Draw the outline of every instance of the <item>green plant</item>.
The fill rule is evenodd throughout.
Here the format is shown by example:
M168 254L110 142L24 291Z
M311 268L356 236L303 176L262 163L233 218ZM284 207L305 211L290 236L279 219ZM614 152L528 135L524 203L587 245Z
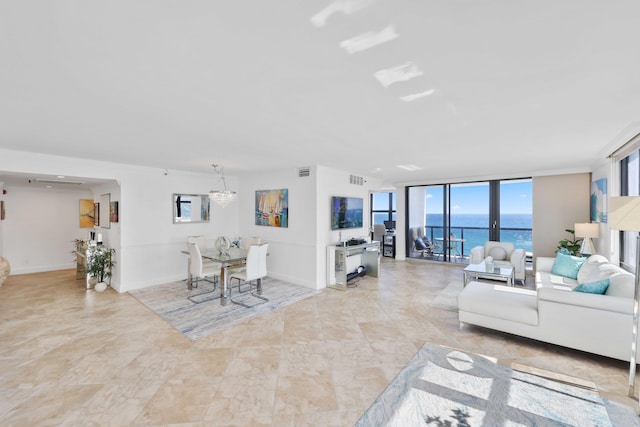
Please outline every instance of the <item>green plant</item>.
M112 277L112 270L115 264L113 257L115 250L100 246L97 247L91 251L87 261L87 274L93 277L97 278L98 282L102 282Z
M569 255L578 255L582 243L582 239L575 239L575 230L571 229L565 229L565 231L571 234L571 239L563 239L559 241L556 252L561 252L565 253Z

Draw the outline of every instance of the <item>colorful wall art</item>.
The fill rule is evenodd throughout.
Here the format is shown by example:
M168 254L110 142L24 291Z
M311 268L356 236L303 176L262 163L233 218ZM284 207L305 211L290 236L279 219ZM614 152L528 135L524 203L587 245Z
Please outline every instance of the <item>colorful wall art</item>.
M113 201L111 202L110 203L110 213L109 211L110 218L110 222L114 222L115 223L119 222L119 202L117 201Z
M590 203L591 221L596 222L607 223L607 179L605 178L594 180L591 184L591 199Z
M259 190L255 192L255 225L278 227L284 228L288 227L288 189L279 189L277 190Z
M80 199L79 204L79 223L81 228L89 228L94 227L95 223L94 212L94 201L86 199Z

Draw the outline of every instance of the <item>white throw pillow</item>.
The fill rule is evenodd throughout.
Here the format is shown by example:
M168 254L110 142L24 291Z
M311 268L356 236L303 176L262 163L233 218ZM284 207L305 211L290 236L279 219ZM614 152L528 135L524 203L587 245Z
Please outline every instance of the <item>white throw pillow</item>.
M502 247L498 246L493 246L489 251L489 256L490 256L495 260L504 260L507 258L507 254L506 250Z

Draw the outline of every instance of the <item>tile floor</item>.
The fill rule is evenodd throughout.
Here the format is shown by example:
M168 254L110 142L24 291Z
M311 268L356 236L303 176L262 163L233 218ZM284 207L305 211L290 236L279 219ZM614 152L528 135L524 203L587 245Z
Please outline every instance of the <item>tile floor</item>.
M397 261L383 257L381 278L363 278L357 286L344 292L328 289L313 297L195 342L190 341L126 293L86 291L73 270L10 276L0 290L0 424L4 426L126 426L156 426L165 425L204 426L351 426L426 341L492 356L504 364L517 363L567 374L596 383L602 396L630 406L638 403L627 397L628 364L622 362L470 326L458 330L457 313L428 307L430 302L452 280L462 280L462 266L417 260Z

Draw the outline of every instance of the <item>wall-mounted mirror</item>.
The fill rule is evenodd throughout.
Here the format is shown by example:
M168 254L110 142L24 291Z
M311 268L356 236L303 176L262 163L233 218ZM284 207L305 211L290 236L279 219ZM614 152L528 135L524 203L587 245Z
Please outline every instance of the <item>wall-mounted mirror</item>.
M99 224L101 228L110 228L110 217L109 213L110 201L110 193L100 195L99 212L100 219Z
M210 200L208 195L188 194L173 194L173 223L188 223L209 222L210 218Z

